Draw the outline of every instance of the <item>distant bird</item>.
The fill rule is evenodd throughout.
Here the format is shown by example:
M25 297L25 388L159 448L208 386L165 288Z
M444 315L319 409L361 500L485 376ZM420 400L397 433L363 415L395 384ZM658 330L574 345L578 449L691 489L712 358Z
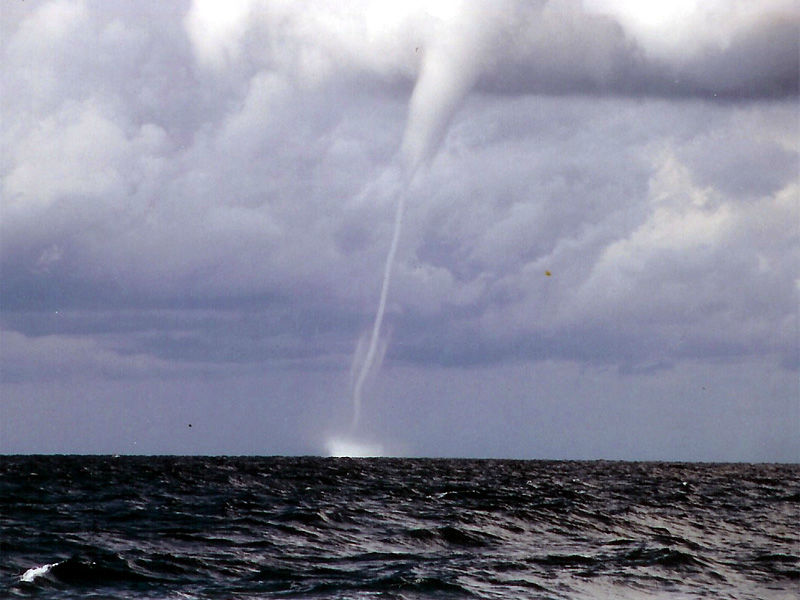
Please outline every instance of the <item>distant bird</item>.
M550 277L552 275L550 271L548 270L546 270L545 273L546 276Z

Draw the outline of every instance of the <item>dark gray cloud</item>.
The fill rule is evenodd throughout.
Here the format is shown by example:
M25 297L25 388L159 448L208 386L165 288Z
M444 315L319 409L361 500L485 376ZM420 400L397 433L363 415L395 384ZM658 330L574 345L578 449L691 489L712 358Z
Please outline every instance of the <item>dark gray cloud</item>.
M680 52L653 51L646 36L638 36L608 15L583 12L579 2L565 2L537 4L525 3L509 18L507 33L499 43L480 78L481 87L496 93L593 94L612 94L678 97L702 97L731 100L752 98L789 97L798 94L799 66L798 15L796 10L772 10L766 5L760 17L740 26L730 25L727 32L723 21L715 32L725 37L693 48L683 47ZM661 35L680 37L672 30Z
M244 377L253 390L259 373L279 373L285 401L321 411L311 388L300 386L310 402L298 400L288 376L343 384L357 340L374 315L404 160L424 165L407 192L405 220L387 306L387 379L404 369L438 378L468 368L497 372L522 365L572 364L577 369L609 369L623 380L653 377L677 385L674 373L698 362L720 364L714 376L723 379L742 363L797 369L798 286L797 195L798 12L794 4L775 0L753 10L738 4L710 30L702 26L720 4L696 5L673 38L611 2L506 2L489 5L382 7L378 4L246 2L228 9L206 2L124 4L62 1L16 4L2 18L3 102L0 243L3 379L12 387L128 380L141 386Z

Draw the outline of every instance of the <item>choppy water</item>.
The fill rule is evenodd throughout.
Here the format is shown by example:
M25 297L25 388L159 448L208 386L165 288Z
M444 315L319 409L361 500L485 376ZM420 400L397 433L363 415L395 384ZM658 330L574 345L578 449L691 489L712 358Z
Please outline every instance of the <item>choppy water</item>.
M46 598L521 598L551 599L572 598L795 598L800 584L800 540L798 536L800 465L773 465L391 459L124 457L0 457L0 596Z

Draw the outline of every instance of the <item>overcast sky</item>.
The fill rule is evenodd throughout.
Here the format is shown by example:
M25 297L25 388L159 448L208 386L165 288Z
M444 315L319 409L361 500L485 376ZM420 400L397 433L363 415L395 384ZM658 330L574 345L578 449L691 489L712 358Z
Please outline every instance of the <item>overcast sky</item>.
M793 0L686 0L664 3L617 0L368 1L214 1L6 0L0 8L2 151L0 158L1 331L0 453L320 454L365 450L400 455L760 461L800 461L798 321L800 248L798 80L798 4ZM358 426L353 430L353 388L375 316L398 202L405 206L374 366L365 384Z

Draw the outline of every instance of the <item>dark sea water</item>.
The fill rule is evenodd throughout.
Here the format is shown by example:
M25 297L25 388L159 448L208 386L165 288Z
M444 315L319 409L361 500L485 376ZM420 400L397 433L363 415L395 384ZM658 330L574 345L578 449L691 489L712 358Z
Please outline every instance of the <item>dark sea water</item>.
M510 598L514 599L681 598L796 599L800 586L799 536L800 465L773 465L386 459L0 456L0 596L27 598L396 598Z

